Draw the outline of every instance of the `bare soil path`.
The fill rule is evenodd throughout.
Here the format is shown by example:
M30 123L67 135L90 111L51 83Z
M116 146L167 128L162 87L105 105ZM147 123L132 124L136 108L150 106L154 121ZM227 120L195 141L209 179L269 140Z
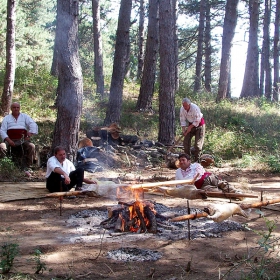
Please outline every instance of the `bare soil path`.
M258 247L257 243L261 238L255 231L267 231L266 224L255 209L251 210L249 219L233 215L229 220L245 225L252 230L242 231L230 231L222 233L221 237L196 238L190 241L188 238L172 239L176 232L170 230L170 239L162 238L156 234L130 234L110 235L106 230L98 229L96 223L99 215L93 216L86 229L69 222L71 215L76 215L83 210L106 212L108 206L116 205L117 201L110 199L81 196L74 199L63 199L62 203L56 198L44 198L28 199L4 202L0 204L0 229L1 240L17 242L20 249L20 255L16 257L10 276L14 273L21 273L29 275L30 279L170 279L218 279L246 256L253 253ZM280 179L279 175L236 171L216 168L211 171L219 174L237 187L247 192L258 195L259 199L246 199L246 202L259 201L261 192L252 191L252 187L260 186L277 187ZM115 180L121 177L131 181L141 178L151 179L159 176L173 180L174 170L163 169L155 170L141 171L141 175L132 170L93 174L99 178L105 178L109 180ZM160 253L161 257L154 261L128 261L116 260L108 257L108 252L125 248L132 248L142 250L149 250ZM183 199L146 194L144 198L174 209L186 209L187 200ZM279 238L279 216L280 206L277 204L262 208L263 213L266 218L274 221L277 227L274 231L274 236ZM35 249L39 249L42 253L41 261L46 264L47 270L42 274L34 274L36 264L30 260ZM210 198L204 201L200 200L189 201L191 208L202 209L212 203L224 203L226 200ZM269 199L280 197L280 192L264 192L263 199ZM241 268L234 273L227 275L225 279L240 279ZM270 255L278 262L277 254L278 246L275 252ZM260 259L262 254L259 254L255 266ZM91 232L91 228L95 228L95 233ZM9 279L7 275L0 279ZM188 221L184 222L186 229ZM100 234L95 234L97 229ZM1 187L5 183L0 183Z

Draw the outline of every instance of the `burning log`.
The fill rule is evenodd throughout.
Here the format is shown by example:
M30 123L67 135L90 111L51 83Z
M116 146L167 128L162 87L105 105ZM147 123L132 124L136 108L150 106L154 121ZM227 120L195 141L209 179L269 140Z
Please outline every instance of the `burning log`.
M135 206L135 211L137 214L138 219L139 217L140 223L140 227L144 233L145 232L147 231L146 225L144 220L144 216L143 218L142 214L140 210L140 207L139 206Z
M109 218L101 223L105 228L112 228L119 233L119 231L128 232L129 231L138 233L142 232L146 232L157 233L157 225L153 207L155 206L150 202L142 201L137 200L133 202L119 202L120 206L110 208L109 214Z
M158 232L157 231L157 223L155 214L154 214L151 209L147 204L144 208L144 212L146 217L147 217L150 222L150 227L149 232L154 233Z

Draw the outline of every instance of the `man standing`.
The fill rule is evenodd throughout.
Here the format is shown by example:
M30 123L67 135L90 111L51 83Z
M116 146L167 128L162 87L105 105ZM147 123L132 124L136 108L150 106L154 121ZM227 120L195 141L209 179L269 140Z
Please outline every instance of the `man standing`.
M203 147L205 134L205 122L202 114L199 107L195 104L191 102L189 98L184 98L182 101L182 106L180 110L180 121L184 138L183 144L184 146L184 152L189 155L191 155L191 141L193 137L195 137L194 148L192 152L194 157L194 161L198 161Z
M68 191L75 186L76 186L75 190L81 190L83 182L90 184L96 184L95 181L84 178L84 169L80 168L75 169L74 164L66 158L66 153L65 148L61 146L54 147L54 155L48 159L47 165L46 178L47 178L46 183L46 188L51 192Z
M31 138L34 134L38 134L38 127L34 120L28 115L20 112L20 105L17 101L11 104L11 109L12 113L4 117L1 127L0 134L1 138L11 147L12 151L17 147L23 150L24 155L23 156L24 158L23 167L31 167L35 158L35 145L30 142ZM2 144L2 152L6 153L7 146Z

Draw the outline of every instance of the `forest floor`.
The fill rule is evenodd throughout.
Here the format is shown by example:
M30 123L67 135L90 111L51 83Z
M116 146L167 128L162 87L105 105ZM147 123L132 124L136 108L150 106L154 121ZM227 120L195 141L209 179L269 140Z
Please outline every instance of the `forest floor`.
M84 195L71 199L63 199L61 204L59 198L36 198L4 202L0 204L1 239L19 244L20 253L15 259L11 272L7 276L1 275L2 279L10 279L16 273L28 275L29 279L174 279L240 279L243 274L263 266L264 272L272 274L277 269L279 248L276 246L274 251L270 253L269 258L275 259L267 269L263 261L265 253L257 250L261 247L257 243L263 238L257 232L268 233L267 224L256 209L251 209L248 219L238 216L230 217L229 221L238 223L248 230L231 230L214 234L210 236L203 235L188 239L188 221L181 222L181 230L184 234L179 236L171 223L167 234L135 233L109 234L108 230L102 229L97 221L99 212L105 213L110 206L117 205L118 201L103 197L97 198ZM211 168L210 170L221 176L245 192L258 195L258 198L247 198L243 203L250 203L261 200L260 191L252 191L252 186L268 186L277 187L280 179L279 175L219 168ZM185 199L149 194L145 194L145 200L149 200L179 212L187 209L187 200ZM275 222L276 228L273 232L273 240L280 237L279 224L279 203L261 208L264 217ZM106 173L102 172L94 174L95 178L114 180L120 177L120 172L132 180L139 177L139 172L131 170L117 170ZM141 178L156 178L159 174L170 180L174 179L174 170L165 168L159 170L155 169L141 171ZM225 203L230 202L225 199L208 198L207 200L189 200L189 208L202 209L210 204ZM126 253L138 255L146 252L160 256L157 260L135 260L125 258ZM39 274L35 274L36 269L36 261L32 260L35 249L39 249L42 254L37 264L43 264L46 270ZM264 200L280 197L280 193L266 192L262 195ZM108 253L120 250L120 260L109 257ZM190 227L195 225L196 220L210 221L204 218L189 221ZM76 221L83 216L85 222L84 228ZM253 259L244 266L240 264L249 256ZM235 265L237 270L227 274ZM82 211L91 211L92 217L88 214ZM0 182L0 188L5 184Z

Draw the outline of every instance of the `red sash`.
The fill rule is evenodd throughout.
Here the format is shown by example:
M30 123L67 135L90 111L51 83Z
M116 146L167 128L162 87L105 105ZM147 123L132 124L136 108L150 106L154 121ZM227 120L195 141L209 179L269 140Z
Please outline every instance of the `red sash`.
M203 184L205 179L211 175L211 173L207 172L205 172L199 180L198 180L194 183L197 188L197 189L201 189L201 188Z
M201 120L199 124L199 126L201 126L205 124L205 122L204 118L201 118Z
M205 123L205 122L204 118L201 118L201 120L198 126L198 127L204 125ZM190 125L193 123L189 122L189 126Z
M22 138L22 137L26 138L27 134L27 130L23 129L9 129L7 132L8 135L10 139L14 140L18 140Z

